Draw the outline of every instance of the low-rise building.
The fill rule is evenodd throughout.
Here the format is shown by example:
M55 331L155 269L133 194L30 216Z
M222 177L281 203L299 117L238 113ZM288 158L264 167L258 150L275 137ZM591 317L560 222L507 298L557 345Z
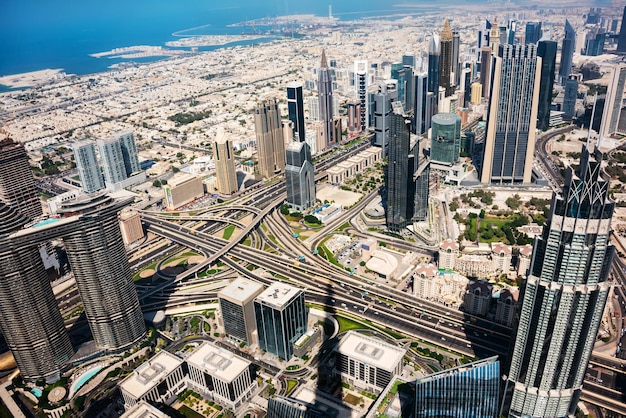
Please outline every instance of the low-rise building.
M169 415L161 411L147 402L143 400L141 400L123 414L122 414L120 418L168 418Z
M530 267L531 258L533 249L532 245L526 245L519 248L519 253L517 267L517 272L518 276L525 278Z
M494 271L497 273L506 273L510 270L512 255L512 250L511 246L505 244L500 242L491 243L492 255L492 259L494 266Z
M144 238L145 234L142 225L140 216L138 212L128 211L122 211L119 215L120 230L121 230L123 240L125 245L128 245L134 242Z
M440 246L438 254L439 256L439 268L447 270L454 270L455 266L455 261L459 254L459 246L457 242L453 240L449 239L442 242Z
M492 275L494 271L493 266L493 261L489 255L484 254L469 253L471 254L463 254L455 260L455 270L466 277L483 278Z
M163 186L165 207L169 210L175 210L180 207L192 202L196 199L202 197L204 194L204 190L202 178L187 174L169 181L169 183Z
M496 306L496 312L495 321L501 324L511 327L513 324L516 306L519 299L519 288L512 288L510 289L504 289L500 291Z
M493 286L488 282L480 280L481 281L471 281L468 286L465 296L464 303L465 312L475 315L482 316L486 316L489 311L492 297Z

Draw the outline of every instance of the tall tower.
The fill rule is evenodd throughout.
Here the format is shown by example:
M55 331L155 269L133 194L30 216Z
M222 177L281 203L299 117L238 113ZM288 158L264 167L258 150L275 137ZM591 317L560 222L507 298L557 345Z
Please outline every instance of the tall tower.
M428 91L432 93L437 96L440 83L440 45L439 36L434 32L429 42L428 65Z
M440 34L440 70L439 74L440 78L439 85L444 88L446 97L451 96L453 88L452 90L451 74L453 70L452 56L453 34L448 20L446 19L444 23L444 27Z
M618 131L620 116L622 109L622 105L624 93L624 89L626 84L626 64L617 64L613 68L607 91L599 133L601 138L608 137L612 134Z
M620 30L618 36L618 41L617 52L624 53L626 53L626 5L624 8L623 17L622 17Z
M310 149L309 145L305 142L291 142L286 149L286 167L285 172L287 195L287 202L301 212L315 204L315 178Z
M75 160L83 191L86 193L92 193L105 188L105 184L97 161L94 142L89 140L82 141L76 142L72 145Z
M535 144L535 137L541 70L541 58L537 58L537 47L533 45L499 45L498 54L493 61L494 65L492 72L492 94L490 98L481 179L481 183L497 183L501 184L526 183L531 182L532 160Z
M258 163L259 174L265 178L270 178L284 171L285 163L285 158L284 143L279 112L277 103L274 99L259 101L255 110L255 125Z
M557 43L554 41L539 41L537 49L537 54L541 59L541 74L537 117L538 119L537 127L543 130L549 129L550 112L554 79L555 77L556 61Z
M354 62L355 90L355 97L360 103L360 120L361 128L364 132L368 126L368 120L369 104L367 98L369 81L368 70L368 62L365 60L360 60Z
M336 140L333 136L333 102L332 79L328 65L327 58L323 49L322 54L320 67L318 71L318 86L319 112L320 120L324 122L325 137L327 141L327 146L333 144Z
M124 158L120 142L117 138L113 137L105 139L98 139L97 144L99 149L101 162L105 180L108 188L127 179L126 168L124 162Z
M536 44L540 39L542 35L542 31L541 27L543 22L527 22L525 29L525 44Z
M505 413L510 399L510 417L559 417L574 416L581 392L583 381L609 291L608 276L614 254L614 248L610 240L611 220L615 204L608 200L609 178L601 169L602 153L596 149L593 153L584 145L581 155L580 165L575 173L570 166L562 195L553 195L549 220L545 226L541 237L535 240L530 270L523 292L520 315L508 379L505 400L501 413Z
M389 117L391 113L391 103L398 100L397 91L397 80L388 80L379 83L379 92L374 94L374 122L375 132L374 145L382 147L382 156L387 156L387 148L389 141L389 132L390 126Z
M217 294L226 334L230 337L239 341L244 341L251 345L256 342L256 325L253 300L263 291L263 284L240 277L234 280Z
M35 381L42 378L49 382L53 382L59 379L64 365L74 353L38 250L38 246L15 245L9 237L14 232L20 230L28 221L28 217L17 209L0 202L0 328L14 357L21 374L26 380Z
M563 105L562 111L564 112L563 117L564 120L572 120L576 113L576 102L578 90L578 78L574 75L570 75L565 82Z
M491 88L491 72L492 56L492 52L490 47L483 47L481 51L481 58L480 83L482 87L482 97L488 101Z
M227 139L224 130L219 130L214 145L214 155L218 190L220 194L230 195L238 191L238 184L235 165L235 156L233 150L232 142Z
M452 48L451 71L451 82L453 86L459 86L461 83L461 68L459 59L460 53L460 33L456 30L452 32Z
M288 116L289 120L293 123L294 135L291 137L295 137L296 141L303 142L305 141L305 132L303 94L303 88L301 83L291 83L287 85L287 94ZM285 139L291 139L290 137Z
M440 113L432 117L431 160L446 164L453 164L457 162L460 156L461 134L461 116L450 113Z
M389 116L390 131L389 135L388 158L386 181L387 196L386 219L387 228L392 231L399 231L409 224L413 215L413 202L407 192L413 173L409 167L410 133L410 119L406 117L399 102L394 102L393 110Z
M141 168L139 163L134 135L132 131L118 132L113 137L119 142L123 158L124 166L127 178L133 173L139 172Z
M565 25L565 35L562 44L561 55L561 59L559 71L560 80L563 82L571 72L573 55L576 41L576 37L575 32L573 28L566 18Z
M21 144L14 142L11 138L7 138L0 140L0 202L1 202L14 208L28 217L33 218L42 215L42 206L35 188L34 178L28 162L28 158L24 148Z
M430 118L428 108L427 96L428 92L428 77L427 73L422 73L414 76L414 90L415 94L413 119L412 128L413 133L420 135L426 132L431 124L429 122Z

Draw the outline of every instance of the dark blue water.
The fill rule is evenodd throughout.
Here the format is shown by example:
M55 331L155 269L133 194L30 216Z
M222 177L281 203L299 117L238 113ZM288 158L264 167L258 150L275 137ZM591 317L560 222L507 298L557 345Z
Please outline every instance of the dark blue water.
M202 29L202 34L237 34L251 28L226 26L230 24L255 19L291 14L311 13L322 16L328 15L328 1L275 0L233 0L228 2L213 0L115 0L100 1L70 0L21 0L16 1L0 1L0 13L3 17L0 27L0 76L52 68L61 68L68 73L81 75L103 71L117 60L106 58L92 58L89 54L108 51L114 48L137 45L162 45L168 41L176 39L171 33L203 25L210 25ZM387 0L333 0L333 15L345 20L370 15L397 12Z

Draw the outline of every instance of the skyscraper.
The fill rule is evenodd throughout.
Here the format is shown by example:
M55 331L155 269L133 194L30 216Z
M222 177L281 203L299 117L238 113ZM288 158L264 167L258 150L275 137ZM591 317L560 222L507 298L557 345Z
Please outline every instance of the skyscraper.
M228 139L227 139L224 131L220 129L214 143L214 155L217 183L217 188L220 194L230 195L238 191L238 184L235 163L235 156L233 150L232 142Z
M437 96L440 83L440 45L439 36L434 32L429 42L428 63L428 91L433 93Z
M483 47L481 54L482 58L481 60L480 83L482 87L482 97L487 100L489 96L491 88L491 72L492 56L490 47Z
M324 124L325 135L327 142L327 147L337 141L333 136L333 97L332 80L325 53L323 49L322 54L320 67L318 70L318 87L319 109L319 115L320 119Z
M127 179L126 168L124 163L124 159L120 142L117 138L111 137L106 139L98 139L97 143L99 150L102 168L107 187L112 187L115 183L120 183Z
M541 72L537 119L538 119L537 126L539 129L546 130L549 128L550 113L552 98L553 85L555 76L556 62L557 43L553 41L539 41L537 49L537 54L541 59Z
M23 378L29 381L34 381L42 378L49 382L53 382L59 379L64 365L74 353L44 267L36 245L18 245L10 238L11 234L19 230L28 222L28 217L15 208L0 202L0 327Z
M355 97L360 103L360 124L362 130L366 130L368 126L368 117L367 117L369 109L367 97L369 80L368 73L368 62L365 60L360 60L354 62L355 86Z
M564 96L563 103L562 111L564 112L563 117L564 120L571 120L575 116L575 112L576 102L578 90L578 78L574 75L570 75L565 82Z
M542 35L542 31L541 27L543 22L527 22L525 29L525 44L536 44L540 40Z
M432 117L431 160L446 164L453 164L457 162L460 156L461 136L461 117L455 114L449 113L440 113Z
M394 103L389 119L390 130L389 135L388 160L386 178L387 199L386 210L386 220L387 228L392 231L399 231L409 224L413 215L413 202L410 198L408 190L412 183L413 171L410 170L408 157L410 148L410 121L404 113L400 103Z
M492 357L425 376L416 380L416 387L415 418L453 417L492 418L497 416L500 378L500 369L497 357Z
M520 315L508 377L503 414L510 403L509 417L559 417L574 416L581 392L583 381L610 288L608 276L615 250L610 240L611 220L615 204L608 200L609 178L601 169L602 154L599 150L591 151L584 145L581 155L580 165L576 172L570 167L567 174L562 195L553 195L549 220L545 226L541 237L535 240L529 276L523 289Z
M230 337L236 340L245 342L249 345L255 343L254 338L256 334L256 325L253 300L263 291L263 285L257 282L239 277L234 280L217 294L224 325L225 333Z
M126 175L128 178L133 173L140 171L140 166L138 158L134 134L131 130L117 133L113 136L120 144Z
M614 66L612 71L611 76L607 90L599 133L600 137L608 137L618 131L620 116L622 109L624 90L626 83L626 64L619 64Z
M287 85L287 96L288 116L289 120L293 122L294 130L294 136L298 142L305 142L305 132L303 94L303 88L301 83L291 83ZM290 137L285 139L291 139Z
M314 405L297 399L275 395L268 399L267 418L335 418L339 415L339 411L324 404L317 402Z
M92 193L105 188L105 184L99 167L96 155L94 142L89 140L82 141L76 142L72 145L75 160L81 183L82 190L86 193Z
M36 217L42 215L42 206L35 188L34 178L28 162L28 157L24 148L21 144L14 142L11 138L7 137L4 139L0 140L0 202L12 207L30 218Z
M453 70L452 55L452 46L453 36L449 21L445 18L444 26L440 34L440 58L439 85L444 88L446 97L450 96L453 92L451 78L451 74Z
M499 45L498 55L494 59L492 90L489 105L484 155L480 182L505 184L530 182L532 171L532 160L535 144L535 137L541 70L541 58L537 58L537 47L533 45Z
M428 113L427 93L428 95L428 79L427 73L422 73L414 76L414 90L415 94L413 119L412 128L413 133L420 135L426 132L430 125L427 118Z
M301 212L315 204L315 178L310 149L309 145L305 142L291 142L286 149L286 165L285 174L287 194L287 202Z
M461 65L459 60L460 52L460 33L456 30L452 32L452 42L451 75L451 84L454 86L460 86L461 82Z
M382 147L382 156L387 156L387 148L389 140L389 116L391 113L391 103L397 100L397 80L388 80L379 83L379 87L378 92L374 94L374 104L373 108L374 116L374 126L375 130L374 145Z
M576 37L574 29L566 18L565 25L565 35L562 43L561 54L561 60L560 64L559 73L561 83L565 82L564 81L571 72L572 66L573 55L576 41Z
M259 342L259 348L286 360L290 359L293 354L293 344L306 332L307 324L307 313L305 304L304 293L301 289L294 287L282 282L276 282L271 285L254 300L255 315Z
M618 37L618 41L617 52L624 53L626 53L626 6L624 7L623 16L621 21L621 25Z
M281 126L280 115L277 103L275 99L259 101L255 110L255 126L258 166L259 174L265 178L270 178L284 171L285 163L285 158L284 143Z

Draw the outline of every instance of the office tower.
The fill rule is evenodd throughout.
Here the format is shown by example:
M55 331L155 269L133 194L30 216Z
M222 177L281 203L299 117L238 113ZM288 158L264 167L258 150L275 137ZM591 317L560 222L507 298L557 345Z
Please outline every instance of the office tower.
M122 154L126 176L129 177L133 173L139 172L141 170L138 158L134 134L132 131L118 132L113 137L119 142Z
M481 27L478 32L477 42L475 50L476 52L476 57L475 57L477 65L479 71L482 71L482 54L481 52L484 47L488 47L489 45L490 31L492 26L489 20L485 19L484 23Z
M417 68L416 67L416 60L415 55L403 55L402 58L402 65L405 66L411 67L413 69Z
M33 382L42 378L49 383L60 379L63 366L74 353L39 253L37 245L18 245L10 238L10 234L20 230L30 219L13 207L0 202L0 328L13 355L23 378ZM3 155L7 144L3 144Z
M334 116L332 120L332 125L333 129L332 133L334 140L335 138L336 143L340 143L343 139L342 117L338 116Z
M368 73L368 62L363 60L359 61L355 61L354 67L355 81L355 97L360 103L360 125L362 130L365 130L368 126L368 122L367 117L369 108L369 104L367 99L369 78Z
M550 114L553 86L555 76L556 62L557 43L553 41L539 41L537 48L537 55L541 57L540 84L537 117L537 126L539 129L546 130L549 128Z
M320 68L318 70L318 88L319 110L319 114L320 120L324 122L325 135L328 147L329 146L337 141L333 136L332 128L333 108L333 102L332 79L324 49L322 53Z
M409 166L411 174L407 185L407 196L413 199L413 212L412 221L423 221L427 220L428 212L429 189L430 169L430 165L429 160L424 152L423 147L422 140L418 139L416 143L410 145L409 162Z
M464 68L461 72L461 84L460 88L464 93L463 99L460 107L466 108L471 99L471 68Z
M588 39L586 42L584 55L589 56L596 56L600 55L604 53L604 45L606 40L607 34L605 33L597 33L594 38Z
M114 184L122 182L128 178L125 165L120 141L113 137L105 139L98 139L97 143L100 155L102 169L107 187L112 187Z
M500 36L500 28L497 23L497 19L495 19L490 32L489 45L493 55L496 55L498 51L499 47L501 43Z
M79 219L74 228L62 234L69 262L72 268L90 328L97 347L107 352L118 352L129 348L145 336L145 326L119 226L118 213L129 201L116 201L105 195L98 195L65 202L57 212L61 217L78 215Z
M578 90L578 78L571 74L565 82L564 96L563 103L562 111L564 112L563 117L564 120L572 120L576 113L575 109Z
M389 116L389 124L390 128L389 133L388 160L386 178L387 199L386 214L386 220L387 228L391 231L399 231L406 227L411 221L413 214L413 203L409 198L407 191L412 180L413 172L410 170L408 158L410 147L410 121L405 115L400 103L394 103L392 112Z
M549 219L543 230L542 236L535 239L529 276L523 289L520 315L505 393L504 414L510 400L509 416L554 417L574 416L580 396L584 378L610 288L608 277L615 251L610 239L614 203L608 199L609 177L601 169L602 153L596 148L592 153L587 146L583 146L579 168L575 171L569 167L562 195L553 194Z
M42 215L42 207L35 186L34 178L28 162L28 157L24 148L21 144L14 142L11 138L7 137L4 139L0 140L0 202L12 207L24 214L29 218L33 218Z
M619 53L626 53L626 5L624 8L623 17L622 17L620 30L618 36L618 41L617 50L615 50Z
M461 68L459 59L460 53L460 35L458 31L452 31L452 44L451 75L451 84L454 86L459 86L461 83Z
M496 356L435 373L416 380L415 401L415 418L448 417L492 418L498 416L498 404L500 372L499 362Z
M506 43L510 44L514 44L516 43L515 39L517 28L517 21L513 20L508 22L508 32L507 39Z
M304 142L291 142L286 149L286 162L285 175L287 194L287 202L298 211L303 211L315 204L315 178L310 149L309 145Z
M253 300L263 291L263 285L259 283L240 277L234 280L217 294L224 326L225 332L229 337L238 341L242 341L250 345L256 342L256 325Z
M307 331L307 314L304 296L304 292L300 289L282 282L275 282L254 299L255 314L259 343L259 348L286 360L290 359L293 354L293 344Z
M265 178L270 178L277 174L283 172L285 165L285 160L284 143L281 126L280 115L277 103L275 99L270 99L259 102L255 110L255 125L258 166L259 174Z
M428 91L433 93L437 96L440 83L440 43L439 36L434 32L429 42L428 65Z
M446 164L453 164L457 162L460 156L461 134L461 117L455 114L449 113L440 113L432 117L431 160Z
M562 84L567 77L571 73L573 56L576 39L575 32L573 28L566 18L565 25L565 35L562 43L561 54L561 58L559 72L560 80Z
M414 103L414 108L412 128L412 133L420 135L426 133L428 124L425 116L428 114L427 102L428 86L428 77L427 73L422 73L414 76L414 90L415 94Z
M290 137L286 137L287 140L295 137L298 142L305 142L305 131L303 95L303 88L301 83L291 83L287 85L287 96L288 118L293 124L294 135Z
M333 408L327 406L317 401L316 400L314 405L297 399L275 395L268 399L268 405L266 418L335 418L339 415L339 411Z
M358 132L361 132L362 128L361 121L362 123L361 104L358 100L354 102L347 102L347 113L348 121L347 123L348 133L351 134Z
M482 101L482 84L477 82L473 82L471 86L471 104L477 105L481 103Z
M309 120L312 121L318 121L320 120L319 109L319 101L318 97L309 97L307 101L309 110Z
M541 71L541 58L537 57L537 46L531 45L500 45L498 53L494 60L492 90L489 105L484 154L481 176L481 183L530 183L532 171L532 159L535 146L535 135Z
M397 100L397 80L388 80L379 83L379 87L378 92L374 94L374 104L373 108L374 114L374 126L375 130L374 145L382 147L382 156L387 155L387 148L389 140L389 117L391 113L391 103Z
M81 183L82 190L86 193L92 193L105 188L104 180L103 180L97 160L95 149L95 145L93 141L85 140L73 144L72 147L77 168Z
M402 67L395 71L392 69L392 79L397 80L397 98L403 105L407 113L413 112L414 108L414 98L415 100L413 81L413 70L409 67Z
M480 79L480 83L482 87L482 95L485 100L488 100L491 88L491 72L492 56L490 47L484 47L481 52L482 60L481 64Z
M445 89L445 96L447 97L452 94L452 90L451 74L453 70L452 53L452 46L453 36L449 21L445 19L443 28L440 34L440 56L439 85Z
M527 22L525 29L525 44L536 44L540 40L542 35L542 31L541 27L543 22Z
M217 189L220 194L230 195L238 191L238 185L232 141L227 139L224 131L220 129L214 143L214 157L217 182Z
M624 90L626 82L626 64L619 64L614 66L612 71L611 76L607 90L599 133L601 138L608 137L614 133L618 132L620 116L622 109Z

